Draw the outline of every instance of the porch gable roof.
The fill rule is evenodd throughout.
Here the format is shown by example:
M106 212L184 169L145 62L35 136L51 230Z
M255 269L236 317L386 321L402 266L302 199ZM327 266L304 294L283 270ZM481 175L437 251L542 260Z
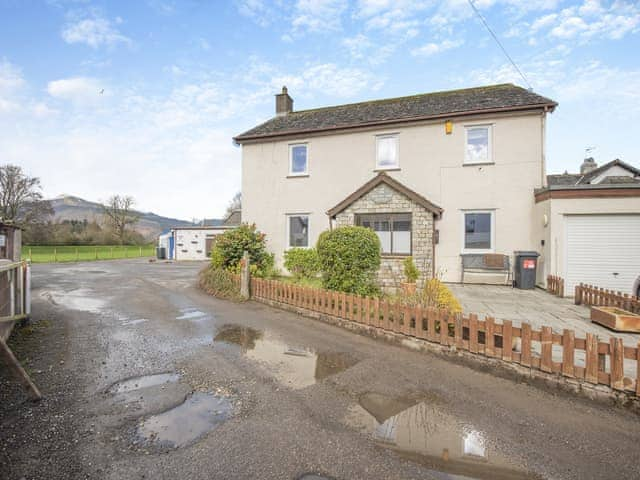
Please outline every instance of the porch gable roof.
M326 212L329 217L333 218L347 208L356 201L380 185L384 184L402 194L420 206L433 213L436 218L440 218L444 210L428 200L423 196L391 177L386 172L382 171L351 194L335 206Z

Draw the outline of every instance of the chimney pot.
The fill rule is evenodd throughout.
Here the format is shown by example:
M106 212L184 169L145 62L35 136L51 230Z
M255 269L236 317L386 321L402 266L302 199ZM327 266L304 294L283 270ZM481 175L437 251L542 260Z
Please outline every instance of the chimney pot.
M288 91L286 86L283 86L281 94L276 94L276 116L285 116L293 111L293 99L289 96Z
M589 157L585 158L580 168L580 172L583 176L584 175L598 168L598 166L594 159L595 158Z

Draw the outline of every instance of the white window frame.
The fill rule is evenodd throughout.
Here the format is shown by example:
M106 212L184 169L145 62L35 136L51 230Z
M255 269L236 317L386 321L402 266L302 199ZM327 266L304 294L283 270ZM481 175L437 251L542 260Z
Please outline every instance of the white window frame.
M495 209L475 209L473 210L462 210L462 253L495 253ZM484 249L466 248L466 214L490 214L491 218L490 223L491 227L490 238L490 249Z
M298 142L296 143L289 144L289 171L288 176L296 177L297 176L309 176L309 146L307 142ZM304 172L293 172L293 147L299 147L304 146L306 150L306 163Z
M376 148L375 151L375 171L390 170L396 170L400 168L399 147L399 133L387 133L385 134L381 134L375 135ZM390 166L380 166L378 162L379 162L378 153L379 140L387 138L395 138L395 143L396 157L397 161L396 165Z
M299 248L309 248L310 246L311 220L310 222L311 214L309 213L291 213L286 215L286 236L285 241L286 249ZM290 219L293 217L307 217L307 225L308 230L307 235L307 246L294 246L290 245Z
M492 164L494 163L493 146L493 124L473 124L471 125L465 125L464 158L463 165L477 165ZM487 149L488 151L488 156L487 160L481 161L473 161L469 159L468 154L468 136L469 130L476 129L479 128L486 128L488 131L487 135L488 141Z

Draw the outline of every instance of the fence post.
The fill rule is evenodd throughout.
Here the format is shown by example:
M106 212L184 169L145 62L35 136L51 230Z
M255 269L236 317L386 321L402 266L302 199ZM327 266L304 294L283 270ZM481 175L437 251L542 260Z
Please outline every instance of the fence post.
M575 306L576 305L580 305L582 302L582 283L579 283L581 284L575 286L574 299Z
M54 247L54 263L57 262L57 248Z
M240 284L240 296L244 299L250 299L250 290L249 286L250 278L250 266L249 255L248 251L244 251L243 256L241 261Z
M32 262L32 250L33 249L29 248L29 261Z
M142 257L142 247L139 247L139 257Z

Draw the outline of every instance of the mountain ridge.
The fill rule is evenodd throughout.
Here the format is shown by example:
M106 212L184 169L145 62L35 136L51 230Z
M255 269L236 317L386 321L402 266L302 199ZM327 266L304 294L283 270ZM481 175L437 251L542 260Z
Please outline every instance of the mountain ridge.
M54 220L58 221L71 220L80 220L95 221L101 224L103 223L103 204L83 199L77 196L65 194L49 199L54 212ZM135 224L133 228L145 237L149 239L154 238L171 227L182 227L195 226L194 222L168 217L162 216L153 212L144 212L137 210L133 211L140 216L139 221ZM220 224L222 220L214 219L215 224Z

